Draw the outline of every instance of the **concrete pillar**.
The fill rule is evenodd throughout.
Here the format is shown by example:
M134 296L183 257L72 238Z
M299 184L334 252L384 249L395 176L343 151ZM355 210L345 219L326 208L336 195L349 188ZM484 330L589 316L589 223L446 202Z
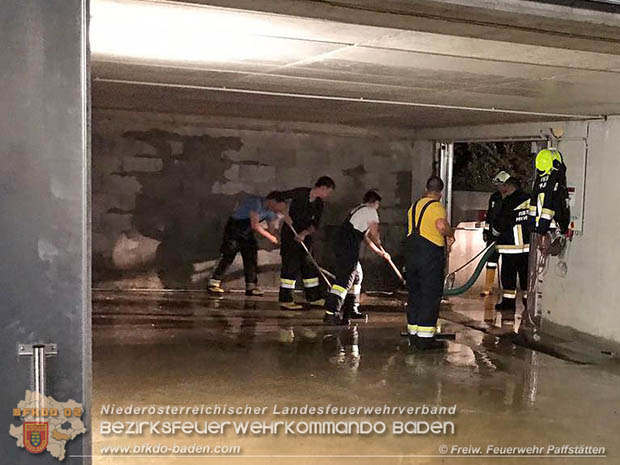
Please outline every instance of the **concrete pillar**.
M18 344L57 343L58 355L47 360L46 394L61 402L72 399L86 406L86 414L81 418L88 430L66 444L66 460L72 463L89 463L88 459L68 457L90 454L89 446L90 338L89 176L87 38L87 0L3 0L0 6L0 67L2 75L0 89L0 210L2 214L2 239L0 243L0 293L2 297L0 337L0 372L4 375L0 387L0 407L5 423L0 439L1 463L22 464L57 464L59 460L46 451L36 456L16 446L16 439L6 433L10 423L21 428L21 419L9 416L31 387L31 356L17 356Z

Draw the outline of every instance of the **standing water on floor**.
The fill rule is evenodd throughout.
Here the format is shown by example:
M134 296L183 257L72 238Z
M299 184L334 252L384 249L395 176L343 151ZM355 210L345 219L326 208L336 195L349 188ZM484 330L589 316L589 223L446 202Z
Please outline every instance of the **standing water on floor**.
M547 448L551 446L604 446L606 456L593 458L563 457L561 453L554 457L502 457L501 464L527 464L620 463L616 434L620 427L620 370L617 364L579 364L513 344L508 339L443 319L443 331L457 334L445 352L423 353L410 350L406 338L400 336L406 320L401 306L388 297L368 299L369 322L340 328L323 327L321 310L282 311L273 297L247 299L236 295L217 300L200 293L130 293L96 292L93 310L94 397L93 402L94 464L176 464L197 463L289 464L473 464L496 463L499 458L489 456L486 449L494 445L503 455L512 446ZM156 428L136 435L111 431L110 423L155 422L212 422L295 422L290 430L236 433L232 425L205 435L180 431L170 434ZM363 421L378 429L365 434L326 431L312 435L296 428L311 422L338 422L345 428ZM226 454L205 456L153 455L148 446L162 446L181 451L195 445L225 448ZM150 407L197 407L195 412L149 411ZM125 407L147 409L127 414ZM428 424L436 424L437 430L423 431Z

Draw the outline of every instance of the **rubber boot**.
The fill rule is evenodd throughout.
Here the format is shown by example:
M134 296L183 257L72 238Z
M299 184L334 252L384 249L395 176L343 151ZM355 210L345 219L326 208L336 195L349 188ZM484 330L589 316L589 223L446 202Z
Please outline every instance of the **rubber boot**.
M295 302L280 302L280 306L282 309L291 310L302 310L303 306Z
M246 282L245 296L262 296L264 295L264 291L263 291L258 287L256 282Z
M353 320L361 320L367 322L368 320L368 315L359 311L359 296L352 294L347 294L347 295L343 304L342 309L345 318Z
M348 317L353 320L362 320L366 322L368 321L368 314L360 312L357 310L352 310L348 316Z
M486 269L486 279L484 292L483 290L480 295L483 296L487 296L491 294L495 280L495 277L496 269L492 268L490 269Z
M500 302L494 307L498 311L511 311L513 312L513 314L516 309L516 299L511 299L503 298L501 302Z
M331 313L326 312L323 319L323 323L326 325L335 326L346 326L349 324L349 320L345 318L341 317L337 314Z
M220 280L210 279L208 285L207 289L210 294L217 295L221 295L225 293L224 289L221 286L221 282Z
M262 296L264 295L264 291L262 289L255 287L256 288L246 289L245 294L247 296Z
M442 350L446 349L447 345L445 341L434 338L417 337L415 342L417 350L426 351L435 351Z
M502 316L502 322L507 322L507 323L515 321L516 303L516 299L508 299L504 298L500 303L495 306L496 310L500 312Z

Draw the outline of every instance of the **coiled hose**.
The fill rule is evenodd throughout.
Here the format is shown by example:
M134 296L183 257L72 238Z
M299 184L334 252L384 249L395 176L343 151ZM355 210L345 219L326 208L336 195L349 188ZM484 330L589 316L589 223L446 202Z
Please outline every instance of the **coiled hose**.
M484 254L482 256L479 262L470 278L461 286L457 288L444 288L443 296L454 296L459 295L464 293L472 287L479 277L486 264L491 257L495 251L495 245L488 247Z

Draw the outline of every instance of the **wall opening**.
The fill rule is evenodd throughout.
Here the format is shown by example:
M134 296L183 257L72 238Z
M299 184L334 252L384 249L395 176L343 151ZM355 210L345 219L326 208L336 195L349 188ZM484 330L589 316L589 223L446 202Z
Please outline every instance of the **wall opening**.
M457 229L457 243L450 256L450 269L455 269L466 263L485 247L482 233L490 196L495 190L492 180L501 171L505 171L519 180L523 191L531 192L534 175L533 161L536 153L547 145L547 140L522 139L520 140L498 140L463 142L454 143L452 179L452 223ZM485 276L481 276L470 292L478 293L482 290ZM458 283L467 279L471 270L468 268L457 277Z

